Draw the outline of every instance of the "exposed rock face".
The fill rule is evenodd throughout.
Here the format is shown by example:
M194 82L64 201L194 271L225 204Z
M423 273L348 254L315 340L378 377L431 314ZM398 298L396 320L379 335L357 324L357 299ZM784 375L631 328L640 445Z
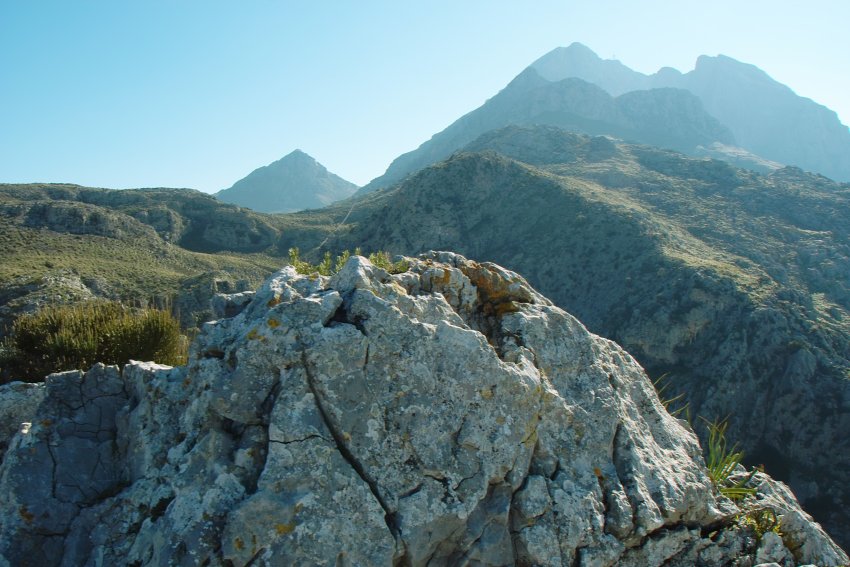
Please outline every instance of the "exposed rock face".
M756 560L837 565L848 558L812 524L803 547L775 537L757 538L737 521L738 509L714 490L704 468L695 436L664 410L639 365L615 344L595 336L528 286L522 278L493 264L479 264L450 253L431 253L411 262L410 271L392 276L356 256L333 278L299 276L289 267L271 277L237 316L206 325L187 367L174 369L138 362L119 370L98 365L88 371L51 375L30 429L13 437L0 469L0 564L17 565L435 565L754 565ZM777 514L804 517L788 492L775 499Z
M255 170L232 186L217 193L216 197L222 201L250 208L256 211L271 213L290 212L311 208L319 208L349 197L357 190L357 186L330 172L313 158L300 150L295 151L273 163Z

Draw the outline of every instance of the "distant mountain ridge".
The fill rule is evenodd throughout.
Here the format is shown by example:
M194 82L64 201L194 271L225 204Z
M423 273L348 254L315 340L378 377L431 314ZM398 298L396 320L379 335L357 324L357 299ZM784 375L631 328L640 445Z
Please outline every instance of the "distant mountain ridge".
M698 57L694 70L684 73L666 66L650 76L633 70L618 61L602 59L583 44L574 43L568 47L557 48L530 65L546 80L555 82L570 78L580 78L599 86L615 97L633 91L668 87L685 89L699 97L706 111L731 130L739 146L764 158L823 174L839 181L850 181L850 129L841 123L834 111L807 98L796 95L791 88L773 79L765 72L754 65L743 63L724 55Z
M359 191L364 193L396 183L416 171L446 158L489 130L512 125L549 125L588 135L609 135L629 141L677 150L698 157L710 157L766 174L790 164L841 181L850 181L850 130L839 121L835 112L793 92L790 88L776 81L759 68L724 56L700 56L693 71L684 74L667 66L651 76L635 71L615 60L603 60L583 44L574 43L568 47L557 48L531 64L496 95L416 148L396 158L384 173Z
M215 194L219 200L249 208L259 212L273 213L292 212L312 208L320 208L350 196L357 190L357 186L330 172L313 158L300 150L295 150L281 159L266 166L260 167L230 187Z
M669 88L635 91L613 97L600 87L580 78L567 78L553 82L546 79L534 67L529 67L497 94L480 107L465 115L413 151L403 154L393 161L385 173L362 189L361 193L388 186L409 174L443 159L488 131L511 125L549 125L585 134L608 135L694 154L701 148L715 144L735 146L735 139L731 131L706 112L698 98L686 90Z

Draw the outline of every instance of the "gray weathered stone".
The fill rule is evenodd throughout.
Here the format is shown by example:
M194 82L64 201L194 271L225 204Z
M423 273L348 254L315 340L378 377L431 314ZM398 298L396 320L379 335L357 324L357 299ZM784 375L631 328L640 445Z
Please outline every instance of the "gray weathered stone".
M45 397L45 384L38 384L19 382L13 382L0 385L0 461L10 441L14 434L23 428L29 430L37 409Z
M730 565L752 567L756 562L817 560L826 566L844 563L848 558L808 519L785 488L764 478L757 505L780 506L794 540L755 537L739 520L740 509L717 493L708 477L695 434L664 410L642 368L617 345L594 335L527 285L520 276L491 264L479 264L450 253L430 253L410 262L407 273L392 275L355 256L332 278L299 275L289 267L271 277L237 316L204 325L186 368L133 362L122 370L96 365L88 373L70 372L50 376L30 432L14 436L0 474L0 557L12 565L601 565Z

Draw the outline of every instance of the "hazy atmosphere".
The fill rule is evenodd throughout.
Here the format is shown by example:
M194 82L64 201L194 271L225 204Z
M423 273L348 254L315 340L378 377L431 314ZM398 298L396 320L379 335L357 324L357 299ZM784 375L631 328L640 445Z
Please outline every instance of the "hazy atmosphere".
M850 123L847 23L850 6L845 0L799 2L613 2L593 2L384 2L336 3L254 2L3 2L0 6L0 182L66 182L105 187L189 187L211 192L226 188L252 170L300 148L345 179L361 186L382 173L395 156L410 150L499 91L528 64L554 48L580 41L604 58L615 58L634 69L649 74L666 65L688 72L698 56L723 54L756 65L800 94L836 110L844 124Z

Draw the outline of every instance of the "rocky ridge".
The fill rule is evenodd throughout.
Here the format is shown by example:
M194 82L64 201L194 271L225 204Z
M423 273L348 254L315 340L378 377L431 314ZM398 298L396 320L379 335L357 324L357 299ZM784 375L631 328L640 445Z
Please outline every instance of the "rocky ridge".
M849 559L804 513L785 487L759 474L759 496L746 506L769 507L783 519L783 537L767 534L760 539L743 523L741 510L718 493L707 476L693 431L665 411L639 364L615 344L589 333L580 323L533 290L521 277L494 264L479 264L450 253L430 253L411 260L408 272L392 275L355 256L332 278L299 275L289 266L269 279L235 317L206 324L187 367L173 368L141 363L51 375L43 386L4 386L4 397L26 395L40 400L36 411L15 405L0 406L0 432L6 436L10 423L27 422L9 441L0 469L0 565L283 565L754 565L758 563L840 565Z
M209 300L215 293L241 291L257 285L281 263L266 256L274 251L283 225L271 215L262 215L221 202L208 195L189 190L171 189L109 190L59 184L0 184L0 243L5 251L0 271L0 337L5 334L16 317L47 304L72 303L94 298L118 299L128 302L175 308L185 328L192 328L209 319Z

